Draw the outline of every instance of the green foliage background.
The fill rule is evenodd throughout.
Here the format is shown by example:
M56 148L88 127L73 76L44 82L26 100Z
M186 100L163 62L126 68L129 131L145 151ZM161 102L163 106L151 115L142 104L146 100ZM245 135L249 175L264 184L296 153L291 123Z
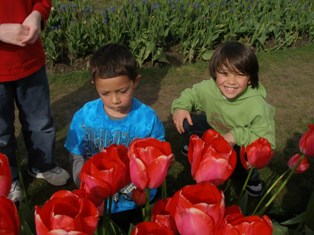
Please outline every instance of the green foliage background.
M167 63L166 52L175 48L183 57L183 62L192 62L199 59L209 60L213 48L222 41L229 40L236 40L244 42L259 51L276 50L294 46L300 42L305 43L312 42L314 37L314 14L311 0L239 0L235 1L219 0L127 0L117 2L80 0L68 1L54 0L53 7L46 29L43 33L43 42L46 49L48 62L55 63L72 63L76 59L90 55L93 51L108 42L117 42L129 46L141 65L145 62L154 63L158 62Z

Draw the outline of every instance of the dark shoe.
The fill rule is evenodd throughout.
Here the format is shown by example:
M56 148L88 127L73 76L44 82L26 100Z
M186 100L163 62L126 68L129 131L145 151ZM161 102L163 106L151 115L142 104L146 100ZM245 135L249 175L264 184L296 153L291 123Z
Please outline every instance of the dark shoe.
M249 196L256 197L258 197L262 195L263 191L263 186L261 181L249 181L247 185L246 186L246 192L247 192Z
M188 145L184 145L182 149L181 150L182 155L186 156L187 158L188 154Z

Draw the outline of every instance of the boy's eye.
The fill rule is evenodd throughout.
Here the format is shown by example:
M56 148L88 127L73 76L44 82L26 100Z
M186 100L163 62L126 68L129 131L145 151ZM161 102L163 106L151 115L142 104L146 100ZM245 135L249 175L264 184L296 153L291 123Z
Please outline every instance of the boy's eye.
M109 94L109 92L104 92L103 91L102 96L108 96Z
M128 89L124 89L122 90L118 91L123 94L127 93Z
M228 72L224 71L220 71L219 73L223 75L228 75Z

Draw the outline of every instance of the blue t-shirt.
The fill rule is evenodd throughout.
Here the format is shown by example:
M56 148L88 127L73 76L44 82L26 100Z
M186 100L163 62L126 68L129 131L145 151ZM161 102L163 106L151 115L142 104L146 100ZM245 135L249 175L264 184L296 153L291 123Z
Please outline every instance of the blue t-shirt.
M137 138L143 138L152 137L161 140L165 140L165 130L163 125L157 116L154 110L137 99L133 97L131 110L126 117L119 119L113 119L108 116L104 108L104 104L100 98L89 102L76 112L71 122L65 144L65 147L70 153L82 156L87 159L112 144L125 145L127 148L131 142ZM113 197L112 212L113 213L119 212L136 208L136 204L131 200L131 192L133 188L131 184L123 189ZM155 188L150 191L150 198L153 199L157 191Z

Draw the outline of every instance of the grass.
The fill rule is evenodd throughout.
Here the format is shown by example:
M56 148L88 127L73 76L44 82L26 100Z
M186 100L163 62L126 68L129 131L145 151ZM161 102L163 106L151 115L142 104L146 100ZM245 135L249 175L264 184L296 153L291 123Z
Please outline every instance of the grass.
M298 141L302 133L307 130L307 124L314 123L313 84L314 44L293 49L258 54L260 65L260 78L268 93L267 99L276 109L276 134L277 144L276 155L269 166L261 171L261 175L266 184L287 169L287 160L298 151ZM199 62L178 67L145 68L141 71L143 78L135 96L156 110L166 129L167 139L171 144L176 160L170 169L167 176L168 194L172 195L176 190L187 184L195 184L190 175L190 167L186 158L179 153L182 145L182 140L172 124L170 113L170 106L173 99L177 97L183 89L208 77L207 62ZM89 81L89 75L87 71L75 71L66 73L55 74L49 73L51 93L51 106L57 130L56 149L56 157L61 166L71 172L71 167L68 158L68 154L63 146L69 124L74 113L86 102L97 97L96 91ZM307 201L314 187L314 164L311 158L311 168L302 175L295 175L277 199L275 204L267 213L277 220L287 219L305 210ZM54 187L41 180L35 180L26 175L23 170L29 199L31 205L42 204L50 197L52 193L61 189L73 190L75 187L71 179L65 187ZM24 168L26 164L24 143L19 135L19 146Z

